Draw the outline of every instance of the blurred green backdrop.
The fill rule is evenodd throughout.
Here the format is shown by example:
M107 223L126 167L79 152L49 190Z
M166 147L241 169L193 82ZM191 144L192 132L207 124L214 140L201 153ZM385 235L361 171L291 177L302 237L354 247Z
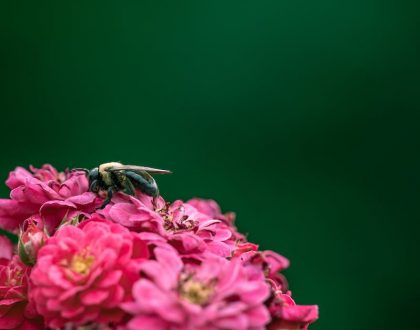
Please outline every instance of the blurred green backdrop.
M175 175L158 178L162 194L169 200L199 196L217 199L224 209L237 211L239 228L264 248L277 250L291 259L292 265L286 273L298 304L320 304L320 320L311 328L324 330L383 329L414 329L417 318L419 287L416 275L418 268L420 158L419 154L420 22L418 1L357 0L189 1L0 1L0 39L1 179L17 165L52 163L59 168L78 166L93 167L102 162L115 160L171 169ZM0 192L4 198L9 193L3 185Z

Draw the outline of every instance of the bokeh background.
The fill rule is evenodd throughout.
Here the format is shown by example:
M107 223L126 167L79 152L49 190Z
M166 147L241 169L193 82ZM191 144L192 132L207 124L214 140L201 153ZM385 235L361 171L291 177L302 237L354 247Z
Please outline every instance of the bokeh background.
M420 85L420 26L418 1L357 0L159 1L0 1L0 92L1 180L17 165L40 165L48 161L61 169L68 167L92 167L111 160L171 169L174 175L158 178L162 194L169 200L197 196L217 199L226 211L237 211L237 226L263 248L277 250L291 259L291 268L286 272L297 303L320 305L320 319L311 329L335 330L372 329L415 329L419 306L418 261L420 159L419 155ZM0 195L5 198L9 191L2 185Z

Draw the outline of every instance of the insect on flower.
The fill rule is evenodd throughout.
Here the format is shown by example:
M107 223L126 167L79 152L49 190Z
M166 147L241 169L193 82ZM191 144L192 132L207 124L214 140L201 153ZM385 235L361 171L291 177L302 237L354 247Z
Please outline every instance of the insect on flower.
M155 180L150 174L170 174L170 171L135 165L126 165L116 162L108 162L100 165L90 170L83 168L77 168L72 171L80 170L85 172L89 180L89 190L95 193L106 190L107 196L100 208L104 208L111 200L114 193L118 192L122 192L135 197L136 188L148 196L155 197L159 196L159 190Z

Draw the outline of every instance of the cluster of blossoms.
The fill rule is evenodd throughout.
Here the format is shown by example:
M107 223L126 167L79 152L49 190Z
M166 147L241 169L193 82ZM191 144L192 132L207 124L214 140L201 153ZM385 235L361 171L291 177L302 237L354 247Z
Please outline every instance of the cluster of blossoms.
M177 201L169 204L160 197L156 200L139 192L133 197L118 192L104 209L99 209L105 197L88 191L88 180L83 172L59 172L50 165L45 165L40 169L30 168L30 172L20 167L11 173L6 183L11 190L10 199L0 199L0 228L19 234L19 241L16 247L5 237L0 237L0 329L107 329L130 330L263 330L306 329L318 316L317 306L296 305L292 298L285 278L280 272L289 266L288 260L272 251L261 251L235 229L233 213L222 214L218 205L212 200L193 199L187 202Z

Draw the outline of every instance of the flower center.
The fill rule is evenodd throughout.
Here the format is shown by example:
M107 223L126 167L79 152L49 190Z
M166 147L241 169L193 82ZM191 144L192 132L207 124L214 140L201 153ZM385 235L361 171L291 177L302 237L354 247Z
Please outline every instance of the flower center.
M80 255L75 255L72 259L70 267L72 271L80 274L84 275L89 272L90 269L95 259L92 255L83 255L78 254Z
M20 269L17 269L13 270L9 270L9 272L7 280L5 284L7 287L11 287L18 286L22 285L23 281L23 271Z
M180 296L189 301L190 303L200 305L207 303L213 291L212 287L195 280L189 279L181 285L180 290Z
M170 203L166 203L166 205L157 212L163 217L164 223L164 229L171 233L175 233L183 231L188 231L194 229L196 225L196 221L189 218L189 216L184 214L184 207L180 206L174 210L170 210Z

